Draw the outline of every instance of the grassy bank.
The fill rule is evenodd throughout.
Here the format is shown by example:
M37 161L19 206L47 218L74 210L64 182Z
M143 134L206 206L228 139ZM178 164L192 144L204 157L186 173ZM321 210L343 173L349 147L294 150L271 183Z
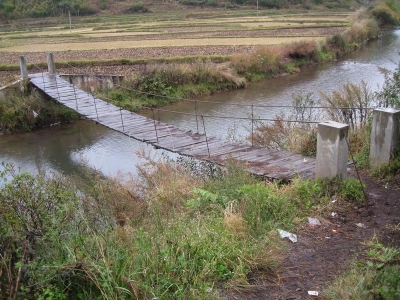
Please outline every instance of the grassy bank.
M360 11L354 18L353 24L341 34L334 35L322 42L311 40L306 40L278 46L260 46L250 53L232 56L225 63L216 63L209 60L205 61L201 59L191 63L173 63L152 65L150 64L144 65L138 73L127 80L123 87L102 91L97 95L101 98L107 99L116 105L133 110L138 110L143 108L161 105L196 96L205 95L221 91L232 90L245 87L249 83L285 73L292 73L299 72L301 68L307 65L334 59L359 48L369 40L377 38L380 33L380 29L377 21L370 17L366 11Z
M0 99L0 132L27 131L57 123L67 123L79 118L79 115L75 112L61 105L54 102L50 99L47 99L37 91L30 90L30 86L26 83L22 83L24 87L22 92L19 84L9 87L4 90L4 95Z
M346 273L337 277L333 284L325 291L327 296L326 299L363 299L367 300L378 299L398 299L400 295L400 249L396 247L386 246L375 238L366 242L367 250L365 251L364 258L354 262Z
M209 166L205 165L202 173L196 168L198 176L193 175L192 163L172 164L149 161L150 166L141 169L141 180L135 180L124 185L117 181L104 180L99 176L88 174L85 183L80 179L41 175L17 174L8 165L0 175L0 182L5 183L0 190L0 200L3 205L0 215L0 248L1 252L0 275L0 288L2 295L10 298L41 299L146 299L155 297L165 299L219 299L223 290L248 285L252 273L261 276L273 276L285 248L276 232L278 228L290 231L306 222L306 216L311 215L322 218L330 213L333 199L338 199L345 205L353 205L363 200L359 181L352 179L342 182L297 180L289 185L283 185L259 182L249 176L238 166L232 164L225 173L209 173Z

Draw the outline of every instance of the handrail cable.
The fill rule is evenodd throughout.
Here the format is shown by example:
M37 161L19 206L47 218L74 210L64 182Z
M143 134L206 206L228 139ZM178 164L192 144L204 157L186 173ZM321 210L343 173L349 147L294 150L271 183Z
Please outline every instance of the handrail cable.
M333 106L335 107L329 106L302 106L280 105L262 105L258 104L254 105L250 104L232 103L228 103L219 101L212 101L183 98L167 96L138 90L126 87L119 84L115 84L113 85L122 89L126 90L140 94L162 98L183 101L189 102L204 103L221 104L233 106L245 107L249 107L254 106L252 107L267 108L291 108L314 109L327 109L350 110L355 109L360 110L372 110L376 108L372 107L341 107ZM84 73L79 75L85 75L93 77L101 81L105 81L105 80L95 75ZM65 63L72 68L76 69L80 72L80 69L76 67L71 65L67 62Z

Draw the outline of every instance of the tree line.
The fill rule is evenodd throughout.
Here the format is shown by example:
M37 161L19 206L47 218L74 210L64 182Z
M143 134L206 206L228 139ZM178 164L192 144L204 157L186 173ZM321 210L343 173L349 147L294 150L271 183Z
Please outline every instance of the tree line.
M118 2L125 2L127 7L133 7L140 6L146 8L148 0L0 0L0 18L6 19L31 17L35 18L66 15L70 12L72 16L79 16L95 14L103 10L106 10L112 7ZM294 5L301 6L307 9L317 5L325 6L327 8L348 8L363 5L370 5L373 0L174 0L183 5L220 7L231 8L239 8L242 6L254 6L258 5L261 9L278 9L290 7ZM125 13L148 12L148 9L141 10L127 9ZM162 2L165 0L150 0Z

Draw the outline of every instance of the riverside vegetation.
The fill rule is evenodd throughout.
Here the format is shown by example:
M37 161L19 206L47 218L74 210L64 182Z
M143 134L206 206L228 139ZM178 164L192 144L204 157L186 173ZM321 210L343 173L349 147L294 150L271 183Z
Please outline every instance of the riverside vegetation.
M140 177L122 184L120 180L105 179L89 170L86 180L42 173L36 176L27 173L19 173L11 165L3 165L0 177L0 291L8 299L146 299L156 297L160 299L222 299L223 291L249 285L251 274L273 276L286 249L275 230L278 228L290 231L307 221L304 219L311 214L326 218L332 210L332 198L352 207L364 201L360 181L351 178L345 181L319 181L297 179L288 184L261 182L245 173L241 167L233 163L224 172L206 164L197 165L192 161L174 162L176 163L157 162L148 158L148 164L140 169ZM261 70L250 58L258 58L262 53L232 59L232 65L218 66L224 73L214 74L214 64L196 62L196 73L187 66L169 74L171 66L146 68L139 77L130 83L142 82L135 88L147 87L141 92L160 95L160 90L168 89L161 99L169 99L170 96L187 95L172 80L188 83L194 93L205 88L195 83L211 75L213 81L206 79L206 86L216 81L224 90L234 85L270 76L279 70L291 71L319 57L332 57L357 45L345 36L350 32L334 37L331 49L317 43L290 45L285 53L294 53L288 65L280 65L279 50L272 51L272 59L261 65ZM367 241L366 258L355 263L343 277L339 277L325 293L331 299L356 298L362 299L396 299L399 295L399 248L388 246L377 240ZM343 120L351 124L358 136L352 148L359 149L359 161L367 167L368 116L361 113L373 96L386 106L399 107L399 69L387 76L383 90L373 95L362 85L347 84L341 91L320 97L333 107L347 104L361 109L353 111L352 119ZM298 110L294 112L293 118L308 118L307 104L315 102L312 94L293 97ZM374 174L387 178L388 176L398 176L398 169L385 165ZM122 105L136 107L116 90L114 100ZM344 111L332 110L339 121L350 114L343 114ZM33 105L23 109L31 120ZM195 78L193 82L180 77L181 72ZM316 57L306 49L322 49ZM148 80L146 74L163 79L159 81ZM154 82L163 82L163 89L158 90ZM235 77L225 71L235 67ZM59 112L59 119L72 112ZM160 104L151 95L147 95L154 104ZM307 144L314 139L312 136L303 139ZM266 50L265 58L270 58L271 49ZM296 128L286 132L303 132ZM291 142L283 143L279 147L287 147ZM15 126L21 122L16 116ZM261 133L265 124L258 126Z
M134 13L147 13L157 9L157 1L150 1L145 3L141 1L137 2L126 0L46 0L44 1L30 0L25 1L21 0L5 0L0 3L0 17L5 19L31 17L36 18L65 15L69 13L76 16L92 15L102 13L127 14ZM364 5L373 3L373 1L362 1L342 0L338 1L326 0L315 0L311 1L305 0L290 0L286 1L278 0L263 0L258 2L254 0L236 0L232 1L210 0L180 0L176 2L182 6L222 8L233 9L251 6L258 6L262 9L270 9L293 8L299 7L309 9L315 7L320 7L332 9L349 9L354 6Z
M328 38L324 41L306 40L279 46L267 46L259 47L247 54L233 55L226 62L218 63L209 59L198 58L196 62L186 63L146 64L135 74L126 80L123 86L98 92L98 96L126 109L136 110L178 101L182 99L216 92L236 89L245 87L248 83L257 81L284 73L290 73L299 72L301 67L323 61L331 60L360 47L367 41L378 37L380 33L379 22L368 11L362 10L355 15L354 23L345 31ZM400 9L396 16L400 17Z
M87 173L86 182L52 174L41 173L36 176L24 173L17 173L10 165L3 165L4 170L1 174L0 200L2 204L0 230L0 289L3 296L12 299L132 299L146 299L154 297L165 299L217 299L221 290L248 284L248 276L252 272L271 276L279 263L283 248L275 229L280 228L288 230L301 223L309 213L328 214L332 196L350 203L359 203L363 197L359 182L351 178L342 182L296 180L289 185L259 182L247 174L238 166L231 164L226 172L209 172L209 166L204 166L204 172L191 173L191 163L175 164L148 160L150 165L140 169L142 178L125 184Z
M249 83L280 74L298 72L302 66L333 59L357 48L370 39L376 38L380 33L379 25L399 24L400 9L396 2L388 0L367 11L363 8L353 16L352 25L343 32L334 35L324 41L306 40L280 46L262 46L247 54L241 54L230 56L206 56L173 58L144 61L132 61L128 59L121 59L110 62L100 61L95 64L100 66L110 64L134 64L139 69L126 80L123 87L100 91L98 96L126 109L137 110L147 107L157 106L195 96L209 94L215 92L243 88ZM94 61L72 61L59 63L58 67L70 65L77 67L94 64ZM4 65L1 70L7 70L16 66ZM12 123L2 127L15 128ZM16 38L25 40L27 36L23 35ZM42 66L39 62L34 68ZM32 128L29 126L22 126L22 128ZM1 100L0 105L5 105ZM3 118L7 120L11 118Z
M198 164L191 160L181 160L174 162L155 161L142 152L148 163L139 169L139 178L122 181L118 179L106 179L89 170L84 180L52 174L41 173L37 176L16 172L11 165L3 165L0 180L3 184L0 190L0 233L0 290L5 297L12 299L146 299L154 297L161 299L222 299L225 291L248 286L253 274L263 277L274 276L286 248L276 232L277 228L292 231L305 223L310 214L327 219L333 208L332 198L349 207L365 202L361 183L352 177L346 180L312 180L296 179L289 184L261 182L248 174L238 165L231 163L225 171L204 163ZM378 239L365 241L367 248L365 258L355 261L346 273L338 277L323 293L329 299L396 299L399 295L399 247L383 245ZM392 74L388 74L384 88L376 96L388 105L399 105L399 68ZM391 167L390 172L379 170L380 177L398 176L398 171ZM352 85L345 90L352 91Z
M45 98L44 96L37 91L31 90L29 86L24 84L19 87L10 87L4 90L4 95L0 100L0 133L18 131L28 131L33 129L51 125L57 123L67 123L78 119L79 115L74 111L64 106Z

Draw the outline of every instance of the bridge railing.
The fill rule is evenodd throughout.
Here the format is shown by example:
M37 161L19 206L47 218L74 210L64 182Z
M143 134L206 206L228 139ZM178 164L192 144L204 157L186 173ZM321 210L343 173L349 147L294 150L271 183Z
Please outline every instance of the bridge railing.
M328 122L321 122L321 120L306 120L280 119L256 117L253 110L258 108L267 109L276 108L285 109L334 109L342 111L348 110L357 111L363 118L374 109L373 134L371 137L371 153L380 157L385 154L383 159L371 156L371 161L375 160L378 163L387 162L393 156L394 150L397 145L394 141L398 141L400 111L394 110L387 111L373 107L362 107L316 106L298 106L300 107L285 105L259 105L236 103L230 103L213 101L178 98L174 98L174 100L193 102L193 113L187 113L159 108L151 108L153 116L154 127L157 143L158 139L157 127L160 122L160 112L190 115L196 120L196 128L198 133L202 127L208 146L206 125L205 118L214 118L246 121L251 123L251 141L253 146L254 142L253 139L255 123L261 121L270 122L274 122L278 121L283 122L295 123L318 124L317 166L319 161L321 171L327 166L333 170L330 174L327 170L319 172L317 167L317 177L330 177L342 174L347 170L347 151L349 150L348 131L349 125L330 121ZM250 108L250 112L246 117L238 116L212 115L203 114L199 112L199 106L206 103L219 104L230 106ZM116 87L136 93L151 96L163 98L172 98L164 95L159 95L137 90L116 83ZM21 71L22 78L28 78L25 58L20 57ZM55 68L52 54L47 56L49 67L49 74L55 74ZM125 132L124 116L122 107L120 109L120 114L122 130ZM94 107L96 111L97 119L99 119L96 102L96 97L92 95ZM384 119L387 125L383 126L382 119ZM383 142L381 137L389 137ZM56 79L55 86L59 94L58 88ZM78 102L76 102L76 107L79 112ZM158 121L156 120L155 111L158 115ZM44 81L43 70L41 70L42 76ZM334 141L334 143L329 144L328 141ZM208 153L210 155L210 150L208 147ZM96 77L96 75L86 75ZM381 142L377 144L377 139ZM69 66L75 69L77 67ZM97 78L99 81L103 78Z

